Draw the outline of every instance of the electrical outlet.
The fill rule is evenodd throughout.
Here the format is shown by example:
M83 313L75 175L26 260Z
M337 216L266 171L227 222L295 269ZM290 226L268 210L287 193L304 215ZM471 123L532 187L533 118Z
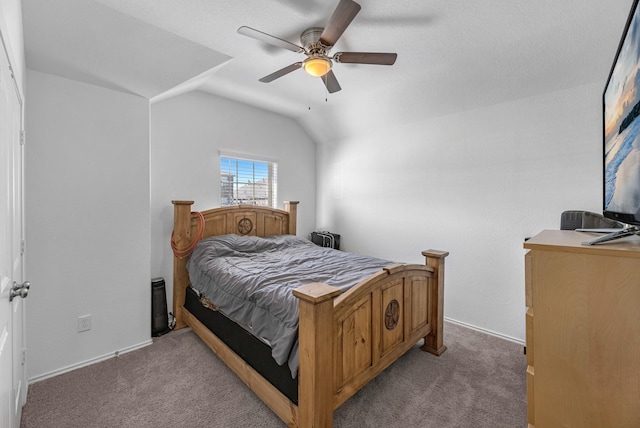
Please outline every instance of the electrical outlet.
M78 332L86 331L91 329L91 315L86 315L78 317Z

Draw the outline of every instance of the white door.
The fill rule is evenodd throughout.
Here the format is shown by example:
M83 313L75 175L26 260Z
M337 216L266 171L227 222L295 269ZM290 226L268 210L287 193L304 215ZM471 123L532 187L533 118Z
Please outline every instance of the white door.
M20 288L23 284L23 252L24 247L23 212L23 146L21 142L22 118L22 105L5 50L0 44L0 427L19 428L21 411L26 398L25 342L24 327L25 307L23 298L26 297L27 287Z

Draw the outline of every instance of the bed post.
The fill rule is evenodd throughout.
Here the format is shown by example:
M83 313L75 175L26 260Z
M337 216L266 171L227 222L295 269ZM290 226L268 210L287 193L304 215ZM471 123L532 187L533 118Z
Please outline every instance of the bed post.
M297 206L299 203L299 201L284 201L285 211L289 212L289 229L288 234L292 235L296 235L297 223Z
M333 368L334 364L333 309L334 303L333 299L342 292L338 289L328 285L316 283L297 288L292 292L299 300L299 374L298 426L308 428L329 428L333 426L334 395L334 377Z
M186 327L183 317L182 310L185 301L186 289L189 281L186 266L187 259L178 257L174 255L173 288L173 312L175 319L175 330ZM173 240L177 248L183 248L188 246L192 242L191 231L191 206L194 201L180 201L174 200L174 217Z
M444 274L445 258L449 253L444 251L432 250L428 250L421 252L426 258L426 266L434 268L434 275L429 292L430 294L429 298L430 306L429 311L430 315L431 331L424 339L424 344L420 349L438 356L445 352L447 348L443 343L443 325L444 319L443 315L444 297Z

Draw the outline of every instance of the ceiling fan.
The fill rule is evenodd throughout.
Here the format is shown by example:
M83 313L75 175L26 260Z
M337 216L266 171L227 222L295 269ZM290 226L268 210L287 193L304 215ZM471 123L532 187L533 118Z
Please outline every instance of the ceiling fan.
M338 52L329 57L329 52L361 9L360 5L352 0L341 0L324 28L320 27L311 27L302 32L300 38L302 47L290 42L244 25L238 29L238 33L284 49L307 55L305 60L292 64L262 78L258 81L267 83L301 68L314 77L320 77L330 94L342 90L332 70L333 63L348 63L382 65L393 65L397 57L397 53L347 52Z

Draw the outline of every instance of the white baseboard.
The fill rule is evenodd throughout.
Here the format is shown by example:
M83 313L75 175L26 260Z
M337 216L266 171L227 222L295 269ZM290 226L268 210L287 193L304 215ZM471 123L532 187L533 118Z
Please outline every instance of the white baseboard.
M139 349L143 348L153 343L152 339L143 342L129 347L87 360L71 365L40 375L29 378L28 383L29 385L49 378L53 377L84 367L127 353Z
M444 318L445 321L464 327L497 337L506 340L525 346L525 341L523 340L506 335L489 330L476 326L463 322L445 317Z
M67 372L94 364L114 357L126 353L151 345L154 341L150 340L113 352L65 367L43 374L29 378L28 383L31 384L53 377L60 375ZM451 323L467 328L487 334L525 346L525 341L506 335L489 330L460 321L445 317L444 320Z

